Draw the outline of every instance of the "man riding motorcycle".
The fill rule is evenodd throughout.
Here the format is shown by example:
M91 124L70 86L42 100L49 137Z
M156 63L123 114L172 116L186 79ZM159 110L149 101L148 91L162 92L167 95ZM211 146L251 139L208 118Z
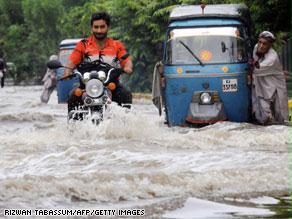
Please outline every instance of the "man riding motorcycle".
M101 12L92 14L91 19L91 29L92 33L91 36L86 39L82 40L78 43L70 56L65 69L63 78L65 78L72 74L72 69L74 69L81 63L92 62L96 60L100 60L113 66L118 68L122 67L123 71L128 74L132 74L133 70L133 65L131 60L124 46L120 41L111 39L107 37L108 30L110 25L110 16L105 12ZM131 92L119 83L117 83L116 88L112 93L112 101L116 102L120 105L127 107L129 107L132 102L132 96ZM82 104L82 98L74 95L74 88L68 100L68 112Z
M0 80L1 88L5 87L4 86L5 75L7 72L7 68L6 63L4 59L0 58Z

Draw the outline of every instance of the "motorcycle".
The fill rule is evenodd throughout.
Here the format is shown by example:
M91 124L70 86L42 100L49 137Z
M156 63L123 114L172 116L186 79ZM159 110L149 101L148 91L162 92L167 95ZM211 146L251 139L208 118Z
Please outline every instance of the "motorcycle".
M112 91L114 91L116 87L119 82L118 80L119 76L123 73L123 70L119 68L116 68L102 61L101 59L94 61L81 63L77 68L73 70L73 74L63 77L58 80L64 80L75 77L78 77L79 81L79 86L72 90L71 97L78 100L78 105L72 108L72 103L70 103L70 96L68 103L68 121L75 120L82 120L88 117L95 124L99 124L103 119L108 108L112 101ZM47 67L53 69L64 67L58 60L52 60L47 63Z
M0 87L3 88L4 86L4 72L5 74L4 70L0 70Z

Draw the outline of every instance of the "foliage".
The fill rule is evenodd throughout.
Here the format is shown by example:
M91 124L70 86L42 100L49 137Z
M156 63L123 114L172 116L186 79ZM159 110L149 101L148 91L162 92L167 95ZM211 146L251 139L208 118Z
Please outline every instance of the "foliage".
M26 0L9 1L3 0L0 3L0 7L1 13L4 18L0 31L1 37L1 52L6 59L7 60L16 64L19 71L16 78L16 83L29 78L39 79L45 70L45 63L49 54L56 53L57 51L56 45L58 45L59 40L61 37L58 30L58 21L62 14L62 8L59 7L59 0L44 0L42 1ZM16 12L19 13L14 17Z
M203 2L207 4L234 3L241 3L242 0L13 0L0 0L0 56L4 56L7 61L15 63L17 67L18 71L15 78L16 82L30 78L39 81L46 69L45 64L50 55L57 52L59 43L62 39L69 38L78 38L90 35L90 17L92 12L106 10L112 15L112 23L109 35L114 38L121 40L126 46L133 59L135 67L135 72L132 76L123 78L124 82L134 91L147 92L151 90L152 73L155 63L161 59L161 44L165 37L165 32L168 22L168 17L170 12L174 6L182 4L199 4ZM252 34L255 38L262 30L269 30L274 33L279 38L285 37L291 30L291 4L290 0L243 0L243 2L250 8L251 16L254 26ZM278 49L281 43L279 40L276 45Z
M110 13L114 15L113 18L114 24L111 32L112 36L121 40L126 44L126 46L134 60L135 66L135 74L127 78L126 80L133 91L151 92L152 74L155 62L161 59L161 51L157 51L157 46L164 38L168 20L168 15L173 5L178 4L178 1L172 1L132 0L127 1L119 0L113 0L108 2L110 11Z
M100 0L96 1L84 1L85 3L84 4L73 7L71 7L67 10L65 10L64 15L61 19L60 28L61 26L61 31L63 38L63 39L68 38L83 38L89 35L90 33L90 18L91 14L97 11L101 11L105 10L105 6L104 6L106 1Z

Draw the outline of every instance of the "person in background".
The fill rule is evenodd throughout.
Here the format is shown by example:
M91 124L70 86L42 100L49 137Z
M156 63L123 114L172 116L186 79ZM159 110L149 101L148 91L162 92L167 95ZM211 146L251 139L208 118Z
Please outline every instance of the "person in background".
M42 80L42 81L44 84L43 93L42 91L41 98L41 102L46 103L48 103L50 96L56 87L57 85L56 74L56 70L47 68L46 74L44 76ZM58 56L56 55L51 55L49 59L50 61L53 60L58 60Z
M253 54L254 64L253 78L252 97L252 107L253 113L257 122L262 125L277 124L284 124L284 120L288 120L288 106L287 91L284 72L283 72L278 55L272 46L276 39L272 33L268 31L264 31L259 34L258 41L254 48Z
M7 66L5 60L2 58L0 58L0 74L1 84L1 88L5 87L4 86L5 74L6 76L7 70Z
M72 69L76 68L80 63L84 62L88 62L92 61L97 60L102 56L103 61L108 64L113 65L117 62L119 66L112 66L115 67L121 67L126 74L132 74L133 70L133 65L131 59L124 46L123 43L117 40L107 37L108 32L110 25L110 17L108 13L104 12L100 12L92 14L91 19L91 36L79 42L70 56L65 69L63 78L67 77L68 75L72 74ZM120 105L130 108L130 106L132 103L132 93L125 87L120 83L118 83L116 89L112 93L112 100ZM73 110L81 101L81 97L77 97L71 94L68 101L68 111ZM114 61L116 60L119 62Z

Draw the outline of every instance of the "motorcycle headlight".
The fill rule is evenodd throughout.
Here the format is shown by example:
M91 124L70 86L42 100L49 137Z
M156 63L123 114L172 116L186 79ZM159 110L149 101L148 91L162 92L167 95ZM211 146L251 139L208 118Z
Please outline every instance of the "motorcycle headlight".
M88 81L86 85L86 91L87 95L89 95L91 97L95 98L101 96L103 93L103 84L100 80L96 79L92 79Z
M201 104L211 104L211 100L212 98L210 94L206 92L202 92L204 93L201 93L200 100L201 100Z

